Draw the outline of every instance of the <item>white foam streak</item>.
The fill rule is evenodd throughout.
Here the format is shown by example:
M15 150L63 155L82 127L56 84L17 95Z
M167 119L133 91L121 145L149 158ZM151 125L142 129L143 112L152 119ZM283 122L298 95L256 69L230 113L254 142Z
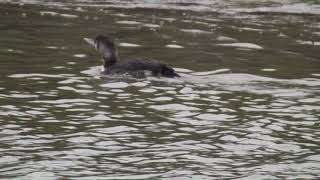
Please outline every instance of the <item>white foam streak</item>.
M219 46L234 47L241 48L256 49L263 49L263 47L252 43L225 43L223 44L216 44Z
M73 76L73 74L47 74L35 73L32 73L28 74L16 74L10 75L7 77L16 78L23 78L36 77L40 77L55 78L63 78Z

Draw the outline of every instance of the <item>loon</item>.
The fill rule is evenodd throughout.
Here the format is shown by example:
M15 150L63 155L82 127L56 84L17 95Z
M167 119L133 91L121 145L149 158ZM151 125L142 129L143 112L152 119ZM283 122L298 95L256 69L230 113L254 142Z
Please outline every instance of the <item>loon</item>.
M113 41L108 37L102 35L98 35L95 39L83 38L86 42L95 47L96 50L101 54L103 61L103 65L104 69L101 73L109 75L118 74L129 74L138 77L146 77L145 71L150 71L152 76L161 76L171 78L180 77L174 70L173 68L165 64L155 60L149 59L131 59L121 62L119 60L117 49Z

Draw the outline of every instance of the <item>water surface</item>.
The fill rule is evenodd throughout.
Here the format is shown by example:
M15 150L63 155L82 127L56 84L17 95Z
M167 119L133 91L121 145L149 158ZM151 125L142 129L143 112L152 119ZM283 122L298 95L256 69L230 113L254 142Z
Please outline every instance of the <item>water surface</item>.
M300 1L193 1L143 1L79 1L17 1L0 1L0 152L0 177L7 179L197 179L318 179L320 173L319 132L320 102L320 58L319 51L320 43L319 4ZM174 67L183 78L173 79L151 77L142 79L119 76L104 77L99 74L101 58L82 38L94 38L98 34L111 35L119 46L120 57L146 57L160 60Z

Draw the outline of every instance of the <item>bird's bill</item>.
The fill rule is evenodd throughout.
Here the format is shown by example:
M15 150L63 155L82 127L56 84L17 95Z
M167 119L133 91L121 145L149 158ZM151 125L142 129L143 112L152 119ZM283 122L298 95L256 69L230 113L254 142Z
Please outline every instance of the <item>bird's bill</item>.
M87 38L83 38L86 42L95 48L96 48L96 44L94 39Z

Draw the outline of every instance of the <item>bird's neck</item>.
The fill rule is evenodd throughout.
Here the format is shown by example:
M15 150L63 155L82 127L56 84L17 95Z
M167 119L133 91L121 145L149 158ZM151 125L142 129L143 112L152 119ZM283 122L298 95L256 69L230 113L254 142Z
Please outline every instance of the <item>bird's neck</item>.
M108 68L115 64L118 60L118 57L116 53L112 53L109 57L103 57L104 63L105 64L103 64L105 68Z

